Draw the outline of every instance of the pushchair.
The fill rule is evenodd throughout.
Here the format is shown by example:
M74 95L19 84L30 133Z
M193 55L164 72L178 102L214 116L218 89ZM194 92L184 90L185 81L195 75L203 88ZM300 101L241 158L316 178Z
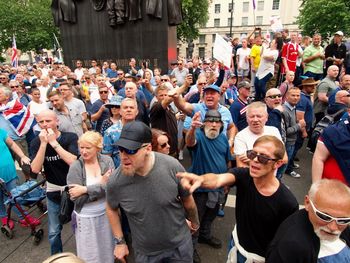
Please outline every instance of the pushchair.
M13 207L16 207L20 213L23 217L25 221L31 229L31 234L33 237L33 244L38 245L42 239L44 232L41 228L36 231L36 225L31 222L26 216L35 209L32 207L37 206L42 213L38 219L42 218L47 212L45 206L41 201L46 198L46 193L42 186L45 183L46 179L41 180L38 182L34 180L30 180L16 187L10 191L7 191L5 182L0 178L0 191L2 191L6 199L5 205L8 205L7 210L7 224L1 227L1 232L9 239L13 239L13 232L10 227L9 223L11 219L11 212ZM28 208L28 210L25 210L21 207L24 206Z

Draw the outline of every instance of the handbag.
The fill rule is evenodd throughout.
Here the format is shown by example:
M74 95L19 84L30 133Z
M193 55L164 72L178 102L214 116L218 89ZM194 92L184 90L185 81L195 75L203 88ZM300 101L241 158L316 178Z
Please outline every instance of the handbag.
M71 216L74 209L74 204L70 199L69 188L67 185L62 192L61 195L60 209L59 216L59 221L62 225L67 223L71 221L72 217Z

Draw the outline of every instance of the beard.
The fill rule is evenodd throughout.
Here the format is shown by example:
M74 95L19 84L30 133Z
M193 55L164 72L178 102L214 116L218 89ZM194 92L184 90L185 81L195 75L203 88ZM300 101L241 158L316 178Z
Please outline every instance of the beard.
M136 172L136 170L132 167L131 166L125 167L122 163L121 166L121 171L123 175L128 176L134 176Z
M319 227L315 229L314 230L315 234L322 240L334 241L338 239L341 233L341 231L330 231L327 227L323 226L324 227ZM323 232L326 232L330 234L326 234Z
M215 139L219 136L220 132L220 130L211 129L211 128L204 126L204 128L205 136L210 139Z

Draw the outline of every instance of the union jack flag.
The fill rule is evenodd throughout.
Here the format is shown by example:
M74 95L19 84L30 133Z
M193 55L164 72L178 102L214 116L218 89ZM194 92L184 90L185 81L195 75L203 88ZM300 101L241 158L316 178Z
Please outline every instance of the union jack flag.
M15 36L13 34L12 48L12 52L11 61L12 67L13 67L17 68L18 66L18 58L17 49Z
M34 116L30 111L28 108L27 108L17 100L13 100L7 103L7 104L0 107L0 113L5 119L9 121L11 126L19 137L27 133L36 123Z

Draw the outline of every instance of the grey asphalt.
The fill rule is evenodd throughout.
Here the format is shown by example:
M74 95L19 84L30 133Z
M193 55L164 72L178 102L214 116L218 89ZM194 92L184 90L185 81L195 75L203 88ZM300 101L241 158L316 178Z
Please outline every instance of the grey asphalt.
M31 263L41 262L45 259L50 256L50 252L47 234L47 230L48 226L47 217L44 216L40 228L44 229L44 235L43 239L39 245L34 245L32 237L30 234L30 229L21 227L19 224L15 224L14 237L10 240L0 233L0 263L12 263L16 262ZM199 244L198 251L201 257L203 263L226 262L227 248L231 232L235 223L234 214L235 213L234 204L231 200L234 199L234 188L230 193L230 200L225 208L225 216L222 218L218 217L214 222L212 231L213 235L222 240L223 245L221 249L214 249L206 245ZM300 205L303 205L304 197L308 190L311 184L311 163L312 155L307 152L305 148L298 154L300 167L297 171L301 174L301 178L292 178L285 175L283 181L295 195ZM70 224L66 224L62 232L62 239L64 246L64 251L76 253L75 244L75 240ZM186 152L185 156L186 160L182 162L185 167L189 167L188 155ZM37 216L40 215L39 210L35 208L33 215ZM128 262L133 262L131 255Z

